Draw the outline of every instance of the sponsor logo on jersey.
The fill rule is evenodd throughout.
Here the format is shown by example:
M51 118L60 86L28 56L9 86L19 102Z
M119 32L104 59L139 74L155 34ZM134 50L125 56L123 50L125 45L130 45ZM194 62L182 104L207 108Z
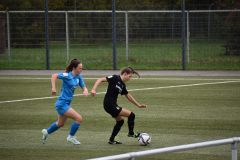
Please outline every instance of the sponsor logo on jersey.
M116 85L116 89L117 87L119 89L119 93L123 92L122 91L122 88L120 86Z
M78 86L73 86L71 89L73 93L74 91L77 87Z
M63 75L64 77L68 76L68 73L63 73Z

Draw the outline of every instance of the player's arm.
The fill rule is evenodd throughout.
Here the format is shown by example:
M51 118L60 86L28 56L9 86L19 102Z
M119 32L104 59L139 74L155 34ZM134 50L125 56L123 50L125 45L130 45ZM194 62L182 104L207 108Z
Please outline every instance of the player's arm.
M52 90L51 88L52 92L51 90L53 96L57 95L56 94L56 81L58 77L58 74L53 74L51 80Z
M82 88L83 92L84 97L85 96L88 96L88 90L86 86Z
M100 78L95 82L93 87L91 91L91 95L94 96L96 95L96 90L99 85L103 82L107 82L107 81L106 77L101 77L103 78Z
M130 93L129 93L124 96L133 104L140 108L144 108L148 107L144 104L139 103Z
M88 90L87 87L82 76L80 76L79 81L79 85L82 89L83 93L84 96L88 96L89 92L88 94Z

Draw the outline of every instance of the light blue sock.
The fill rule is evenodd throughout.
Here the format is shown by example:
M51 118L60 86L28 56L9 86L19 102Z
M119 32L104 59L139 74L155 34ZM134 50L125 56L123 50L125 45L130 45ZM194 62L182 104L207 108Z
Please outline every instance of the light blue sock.
M76 133L80 125L79 123L73 122L72 127L71 125L70 133L68 133L72 136L74 136Z
M48 134L50 134L54 132L61 127L58 127L56 122L54 122L54 124L53 122L47 130Z

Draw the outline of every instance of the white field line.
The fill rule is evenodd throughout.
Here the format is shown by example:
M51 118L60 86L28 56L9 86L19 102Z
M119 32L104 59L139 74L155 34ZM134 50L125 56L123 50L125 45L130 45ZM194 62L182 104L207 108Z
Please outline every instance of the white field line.
M137 91L154 90L161 89L174 88L187 87L196 86L211 85L220 84L235 83L240 82L240 80L236 81L224 81L220 82L204 83L189 84L183 85L167 86L165 86L149 88L132 89L128 90L129 91ZM0 101L0 104L7 103L17 102L28 101L38 100L49 99L53 99L59 97L57 96L53 96L49 97L45 97L33 98L24 99L14 100L4 101ZM83 96L83 94L76 94L73 96ZM96 94L105 94L105 92L99 92Z
M212 80L216 81L220 80L227 81L231 81L240 80L240 78L233 78L235 79L229 78L214 78L216 79L212 78L178 78L170 77L166 78L156 77L144 77L142 78L131 78L134 80L138 79L139 80L184 80L182 81L189 80L207 80L205 81ZM49 80L52 78L48 77L0 77L0 80ZM96 80L99 78L95 77L96 78L90 77L84 77L84 79L89 80Z

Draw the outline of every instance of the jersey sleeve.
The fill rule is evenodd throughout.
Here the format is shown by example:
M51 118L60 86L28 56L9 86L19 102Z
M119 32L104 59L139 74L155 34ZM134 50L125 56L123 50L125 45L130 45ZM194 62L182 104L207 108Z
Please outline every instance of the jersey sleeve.
M68 73L58 73L58 79L67 79L68 77Z
M79 85L82 89L83 88L86 86L83 78L81 74L79 77Z
M124 86L122 91L121 94L122 95L127 95L128 93L127 88L126 90L126 86Z
M115 83L116 81L116 75L114 75L110 76L106 77L106 78L109 84L110 83Z

